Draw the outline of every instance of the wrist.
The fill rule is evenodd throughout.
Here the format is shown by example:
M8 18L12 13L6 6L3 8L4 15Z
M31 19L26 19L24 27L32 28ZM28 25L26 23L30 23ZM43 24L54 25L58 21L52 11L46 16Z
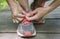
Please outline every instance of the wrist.
M46 13L48 13L52 11L54 9L50 6L49 6L47 7L46 8Z
M43 17L50 12L51 8L49 7L45 7L47 8L38 8L38 16L40 16L40 18Z
M48 6L50 7L43 8L43 10L41 14L42 14L42 18L43 17L49 13L53 10L52 7Z

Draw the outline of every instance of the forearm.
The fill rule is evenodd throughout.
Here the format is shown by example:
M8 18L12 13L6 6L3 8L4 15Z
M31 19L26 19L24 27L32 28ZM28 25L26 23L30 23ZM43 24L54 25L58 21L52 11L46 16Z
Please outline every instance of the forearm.
M48 7L47 6L43 12L42 14L41 12L42 16L44 16L50 12L52 11L59 6L60 6L60 0L54 0Z
M18 5L20 4L17 4L13 1L15 0L6 0L11 9L12 13L18 13L18 10L22 10L22 8ZM18 6L18 7L17 8L17 6Z
M54 0L47 8L48 12L47 10L48 13L52 11L58 7L59 5L60 7L60 0Z
M15 2L13 1L15 0L6 0L11 9L12 13L16 13L16 10L18 12L17 6Z
M28 11L29 9L28 0L18 0L20 5L24 8L24 10Z

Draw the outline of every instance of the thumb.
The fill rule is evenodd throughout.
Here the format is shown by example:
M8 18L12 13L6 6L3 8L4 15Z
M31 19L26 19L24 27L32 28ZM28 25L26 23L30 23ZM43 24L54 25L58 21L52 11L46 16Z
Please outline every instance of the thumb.
M21 13L25 15L27 13L25 11L21 11L23 12Z
M27 14L25 15L29 17L36 15L34 14L38 13L37 9L33 11L32 11Z
M30 16L33 16L38 13L38 10L37 9L35 10L31 12L30 11Z

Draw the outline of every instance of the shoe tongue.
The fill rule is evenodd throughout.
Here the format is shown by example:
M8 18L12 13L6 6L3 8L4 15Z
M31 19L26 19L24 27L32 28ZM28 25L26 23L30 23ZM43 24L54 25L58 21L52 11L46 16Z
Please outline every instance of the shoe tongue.
M23 24L22 27L25 33L26 32L33 32L34 26L33 28L33 24Z

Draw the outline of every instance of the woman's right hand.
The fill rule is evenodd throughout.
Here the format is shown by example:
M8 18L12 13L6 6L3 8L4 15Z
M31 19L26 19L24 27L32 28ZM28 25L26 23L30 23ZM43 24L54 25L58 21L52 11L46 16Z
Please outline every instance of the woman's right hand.
M23 15L25 14L21 14L25 12L19 12L21 13L13 13L12 15L13 19L13 23L18 23L22 21L25 16Z

